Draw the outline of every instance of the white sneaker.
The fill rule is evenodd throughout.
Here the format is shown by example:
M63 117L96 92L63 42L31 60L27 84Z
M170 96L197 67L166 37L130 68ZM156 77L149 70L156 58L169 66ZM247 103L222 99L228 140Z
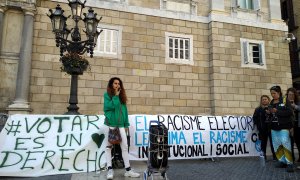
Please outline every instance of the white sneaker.
M113 169L109 169L107 172L107 178L108 180L112 180L113 179L113 175L114 175Z
M140 174L135 172L131 169L130 171L126 171L124 175L126 177L131 177L136 178L140 177Z

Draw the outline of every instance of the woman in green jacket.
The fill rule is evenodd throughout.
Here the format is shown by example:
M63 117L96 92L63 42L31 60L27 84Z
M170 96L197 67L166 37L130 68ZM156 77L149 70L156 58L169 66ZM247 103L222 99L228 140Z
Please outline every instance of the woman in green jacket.
M127 107L126 105L127 99L124 87L121 79L117 77L114 77L109 80L107 88L107 92L104 93L104 109L105 121L104 123L107 127L107 138L108 136L108 128L112 128L119 127L122 140L120 144L122 151L122 155L126 171L124 175L126 177L139 177L140 175L132 170L130 166L129 160L127 138L129 124ZM112 157L111 153L112 145L107 141L106 156L108 170L107 175L107 179L113 179L113 175L114 175L112 167L112 160L111 162Z

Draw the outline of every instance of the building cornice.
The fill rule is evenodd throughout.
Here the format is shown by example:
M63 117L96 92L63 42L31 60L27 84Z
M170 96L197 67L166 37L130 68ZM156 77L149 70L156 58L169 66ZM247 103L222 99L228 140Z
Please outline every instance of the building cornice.
M0 7L5 8L4 10L6 9L15 8L20 9L24 9L22 10L26 9L26 12L30 12L29 11L33 13L34 14L35 9L36 11L36 1L34 0L17 0L13 1L7 0L0 0Z
M222 15L216 14L210 14L208 18L209 18L209 22L221 22L225 23L241 25L255 27L269 29L283 31L288 31L288 27L284 22L280 22L278 21L275 23L271 23L256 21L244 19L234 18Z
M288 27L283 23L276 22L270 21L272 22L263 22L236 18L229 16L224 15L226 14L209 14L209 17L204 16L200 16L179 12L174 12L163 10L146 8L142 7L130 6L124 3L115 3L103 1L87 1L86 6L105 9L113 10L132 13L153 16L182 20L202 23L219 22L234 24L262 28L283 31L288 31ZM52 0L60 3L66 3L66 0Z

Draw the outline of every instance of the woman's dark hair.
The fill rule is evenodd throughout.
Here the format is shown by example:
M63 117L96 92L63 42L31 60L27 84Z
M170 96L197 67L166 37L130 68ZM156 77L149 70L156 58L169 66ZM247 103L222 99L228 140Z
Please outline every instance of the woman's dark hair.
M293 92L294 94L294 103L297 104L298 104L298 94L296 89L292 87L290 88L288 88L287 91L286 95L287 97L289 92Z
M113 88L113 84L115 80L118 80L119 81L121 90L119 96L120 100L122 104L126 104L127 100L127 98L123 84L122 80L121 79L117 77L114 77L110 79L107 86L107 92L111 97L114 96L115 90Z
M281 87L279 86L274 86L270 88L270 91L274 90L275 91L279 93L281 98L283 94L282 95Z

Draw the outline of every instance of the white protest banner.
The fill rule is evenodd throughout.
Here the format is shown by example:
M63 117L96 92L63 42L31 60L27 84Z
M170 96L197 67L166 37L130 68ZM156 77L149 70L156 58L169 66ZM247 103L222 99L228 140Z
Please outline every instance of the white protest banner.
M253 124L252 117L248 116L200 116L178 115L136 115L130 117L131 126L130 132L134 132L131 136L131 144L130 151L131 159L136 160L140 160L142 159L147 160L148 153L149 131L149 122L155 120L163 123L168 128L169 159L191 159L200 158L246 156L258 156L257 144L256 141L258 137Z
M105 150L107 142L107 138L104 131L104 115L81 115L77 116L73 115L14 115L9 117L0 135L0 176L40 176L58 174L75 173L96 171L105 166L106 161L105 154ZM258 156L258 152L255 148L255 144L258 134L254 131L252 118L248 116L200 116L178 115L130 115L130 148L129 152L131 160L147 160L149 137L149 121L161 121L168 129L169 159L185 159L217 157L252 156Z
M100 166L106 162L104 151L106 146L106 139L105 135L101 133L101 127L103 127L104 116L86 116L82 115L78 116L70 115L14 115L9 117L0 136L0 176L36 176L82 172L88 172L98 170Z

